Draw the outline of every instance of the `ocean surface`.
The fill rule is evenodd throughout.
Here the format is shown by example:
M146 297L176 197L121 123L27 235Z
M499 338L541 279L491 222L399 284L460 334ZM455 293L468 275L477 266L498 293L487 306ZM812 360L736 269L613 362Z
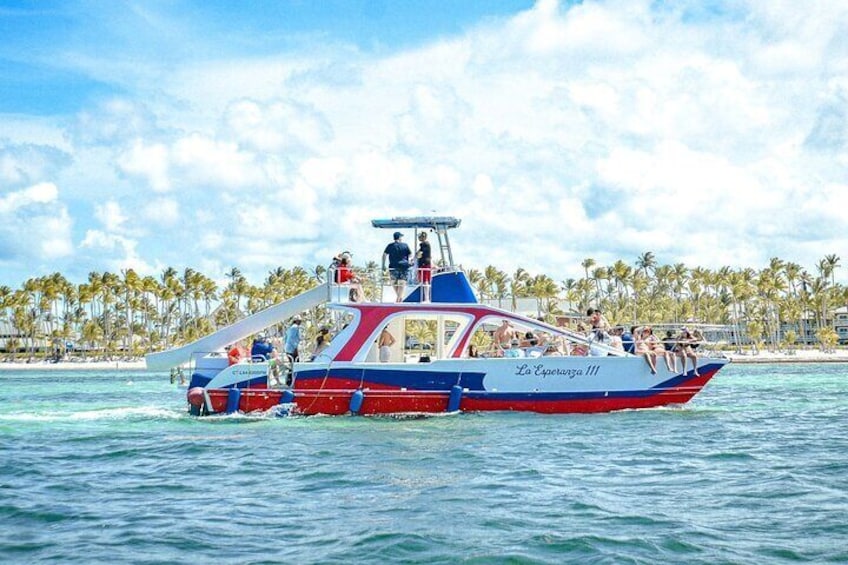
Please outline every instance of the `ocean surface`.
M0 563L693 563L745 563L848 562L848 364L790 364L784 365L729 365L687 406L596 415L468 414L413 419L349 417L280 418L235 416L194 419L185 413L185 389L170 384L168 375L139 372L0 372Z

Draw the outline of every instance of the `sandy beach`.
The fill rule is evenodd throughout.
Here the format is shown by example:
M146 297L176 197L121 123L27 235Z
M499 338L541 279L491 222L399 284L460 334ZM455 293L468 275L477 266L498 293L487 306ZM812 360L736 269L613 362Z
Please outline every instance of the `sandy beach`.
M6 361L0 362L0 371L8 370L13 371L73 371L119 370L134 371L147 370L143 358L133 360L109 361L61 361L56 363L49 361L36 361L29 363L19 360L14 362ZM734 363L848 363L848 350L842 349L827 353L816 349L799 350L790 353L784 352L773 352L762 350L758 352L746 351L740 354L734 353L725 353Z

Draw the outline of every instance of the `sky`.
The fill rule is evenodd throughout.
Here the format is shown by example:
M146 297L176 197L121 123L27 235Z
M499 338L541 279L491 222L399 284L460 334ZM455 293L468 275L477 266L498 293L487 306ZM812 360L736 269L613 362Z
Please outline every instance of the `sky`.
M327 265L337 251L351 250L355 265L378 260L392 234L371 227L370 219L414 215L449 215L463 220L451 236L455 260L467 268L523 269L561 281L582 276L584 258L606 266L620 259L632 265L648 250L660 264L761 269L775 256L811 271L826 254L841 256L836 281L848 278L848 2L812 1L496 0L487 2L355 0L203 1L0 1L0 284L18 287L27 279L58 271L79 283L92 271L128 269L157 276L167 267L193 268L221 282L235 265L256 285L275 267Z

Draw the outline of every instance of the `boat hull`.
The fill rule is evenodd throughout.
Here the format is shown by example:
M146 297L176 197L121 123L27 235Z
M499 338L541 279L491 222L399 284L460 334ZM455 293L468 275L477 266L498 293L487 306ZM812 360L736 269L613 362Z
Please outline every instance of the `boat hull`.
M234 401L232 389L207 389L207 412L251 412L272 410L283 403L287 412L306 415L342 415L346 414L381 415L408 413L431 414L449 412L522 411L551 414L608 412L617 410L650 408L685 403L696 396L727 360L709 360L699 365L700 376L690 370L684 374L638 374L619 378L622 382L612 386L614 378L596 379L607 386L589 387L577 377L529 379L510 386L511 380L468 372L457 376L451 371L398 371L375 369L375 373L366 380L367 370L358 368L359 379L352 379L343 367L335 375L328 369L308 371L296 379L293 389L284 391L269 389L242 389ZM604 373L599 370L595 375L583 376L585 381ZM496 381L501 387L487 386L487 381Z

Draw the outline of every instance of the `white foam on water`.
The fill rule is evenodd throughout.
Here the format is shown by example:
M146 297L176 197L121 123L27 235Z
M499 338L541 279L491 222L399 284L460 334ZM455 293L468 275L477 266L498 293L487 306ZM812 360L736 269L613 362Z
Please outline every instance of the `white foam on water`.
M69 421L132 420L177 419L186 417L185 411L152 406L143 406L139 407L107 408L74 412L32 412L12 413L0 415L0 421L19 422L60 422Z

